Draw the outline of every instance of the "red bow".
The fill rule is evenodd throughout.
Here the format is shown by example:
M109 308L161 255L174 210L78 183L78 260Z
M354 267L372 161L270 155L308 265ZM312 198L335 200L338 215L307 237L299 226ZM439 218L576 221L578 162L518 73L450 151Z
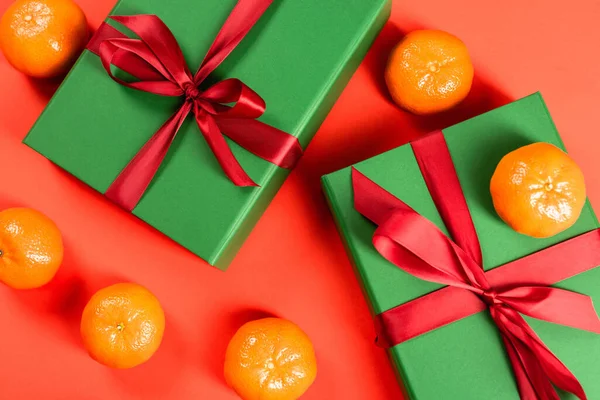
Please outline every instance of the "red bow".
M217 83L205 90L198 89L208 75L231 53L269 6L273 0L240 0L224 24L195 75L191 74L176 40L166 25L155 15L116 16L110 17L138 35L140 39L131 39L107 24L102 25L92 39L87 48L99 56L109 76L121 85L158 95L184 97L185 100L179 109L150 139L130 162L106 191L105 195L115 203L130 211L136 206L156 173L185 118L192 112L205 139L228 178L237 186L257 186L242 168L231 151L223 134L257 156L283 168L292 168L302 154L302 148L294 136L255 120L265 112L265 102L260 96L238 79L227 79ZM111 63L135 77L140 81L127 82L114 76L111 71Z
M570 276L593 268L600 264L600 231L596 230L484 273L478 238L443 135L441 131L429 135L411 144L433 199L455 242L451 240L434 225L403 202L354 169L352 175L355 209L379 226L372 237L375 248L388 260L406 272L421 279L450 286L377 315L376 326L381 345L391 347L404 341L488 308L495 323L500 331L515 374L522 399L560 399L552 384L585 400L586 396L579 382L563 363L550 351L519 313L543 320L600 334L600 321L588 296L548 286Z

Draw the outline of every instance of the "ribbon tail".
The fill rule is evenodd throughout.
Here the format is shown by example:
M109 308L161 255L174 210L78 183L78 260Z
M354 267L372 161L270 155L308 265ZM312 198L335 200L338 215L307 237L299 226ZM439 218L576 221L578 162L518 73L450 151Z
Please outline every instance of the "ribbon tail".
M296 165L303 153L302 148L297 138L285 132L256 120L252 119L232 118L223 118L217 117L216 122L222 133L242 147L259 157L272 163L282 168L291 169Z
M115 204L128 211L132 211L140 200L150 184L169 149L178 131L191 110L191 104L185 103L148 141L122 171L105 192L105 196Z
M244 170L235 157L220 130L214 118L203 110L197 108L195 112L196 119L198 126L206 141L226 175L236 186L258 186L248 175Z
M546 346L518 312L506 307L491 307L492 316L503 334L510 339L521 358L521 362L536 393L541 400L559 400L554 388L549 389L548 380L557 387L576 396L581 400L588 400L581 385L572 373ZM513 362L513 366L520 367Z
M539 364L528 349L520 343L508 332L500 328L501 336L505 346L506 351L509 357L517 384L520 399L525 400L538 400L542 398L555 400L559 400L558 396L550 381L544 374ZM539 397L531 381L536 381L541 388L543 395ZM535 379L530 379L529 374L533 373L537 371Z
M224 108L215 116L218 120L224 117L233 118L239 118L256 119L263 115L266 109L266 103L257 93L238 79L234 78L228 78L213 85L200 94L203 100L209 100L214 103L218 103ZM232 104L232 106L225 106L225 104Z

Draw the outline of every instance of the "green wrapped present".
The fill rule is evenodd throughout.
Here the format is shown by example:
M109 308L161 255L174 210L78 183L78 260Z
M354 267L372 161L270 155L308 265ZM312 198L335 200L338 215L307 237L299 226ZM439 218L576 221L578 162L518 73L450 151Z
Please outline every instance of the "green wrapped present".
M394 323L393 330L406 337L392 342L389 353L408 397L417 400L458 399L485 399L504 400L520 398L554 398L548 395L526 396L521 389L531 383L519 380L503 342L507 336L501 335L498 324L487 309L494 306L499 292L483 290L478 293L423 280L403 270L403 266L389 261L390 248L380 253L374 245L381 251L389 244L374 236L377 226L356 210L356 176L365 177L393 199L399 199L438 227L446 241L449 233L443 221L452 218L452 207L441 217L419 164L429 148L420 141L418 156L413 144L400 147L322 178L323 187L337 225L375 318L378 332L382 332L382 320L386 325L384 332L390 332L390 320ZM600 300L600 243L599 224L588 202L575 225L554 237L537 239L519 234L504 223L495 212L489 190L490 179L500 159L512 150L534 142L547 142L565 149L541 96L535 94L446 129L432 137L443 138L458 178L457 187L462 189L480 243L485 275L491 283L519 278L546 287L550 285L588 296L597 304ZM528 317L524 320L549 348L576 377L589 399L600 398L600 336L598 332L598 316L586 297L589 307L581 330ZM432 236L422 237L419 232L406 229L403 237L418 241L426 258L435 252L439 243ZM455 193L446 193L438 187L436 196L443 202L455 201ZM562 307L562 315L568 319L583 311ZM461 308L470 309L462 315L443 318ZM557 390L562 399L575 399L575 395ZM531 263L541 254L545 254L546 263ZM434 328L420 329L432 320L438 324ZM437 166L435 155L429 157L430 166ZM412 311L411 318L401 319L407 310ZM436 168L429 168L427 174L437 175ZM456 239L462 232L451 234ZM406 333L422 329L418 334Z
M247 128L246 137L236 143L223 137L211 124L211 115L226 111L236 94L243 99L253 99L252 107L245 104L246 126L255 128L254 117L264 126L291 137L300 151L306 147L389 16L391 5L390 0L329 0L275 1L259 18L263 1L241 0L236 7L236 0L179 0L165 1L121 0L110 15L117 16L156 14L173 34L183 54L180 64L187 64L192 73L201 65L211 45L222 28L235 7L239 26L253 18L259 19L237 46L236 37L219 37L226 47L234 42L234 49L212 73L200 80L198 88L183 83L171 68L157 67L168 82L154 86L151 93L126 88L110 79L98 55L102 50L119 68L109 70L118 78L130 83L138 79L155 80L158 70L141 66L142 59L155 61L165 55L177 59L172 46L158 54L164 37L153 44L150 40L157 30L146 28L146 38L139 30L137 43L117 40L119 36L137 39L135 23L127 29L125 20L109 20L91 40L96 52L84 52L23 142L65 170L114 201L112 193L140 186L131 207L117 203L216 267L223 269L227 267L287 176L293 163L282 161L280 154L273 154L269 137L254 134L256 130ZM193 118L184 119L177 135L159 163L133 158L168 119L198 98L185 112L194 114L203 128L201 133ZM247 173L247 182L254 182L259 186L237 186L224 171L216 153L230 150L229 165L239 162L242 175ZM120 175L131 160L137 160L137 166L160 165L156 172L144 177L150 185L140 184L139 173ZM214 102L206 102L208 89L218 81L229 82L227 94L211 92ZM117 39L100 45L106 33L118 33ZM258 147L268 155L261 158L251 152ZM266 102L266 112L261 115L263 105L250 88ZM212 131L210 147L203 136ZM246 7L248 17L237 12ZM227 135L225 127L219 121L219 128Z

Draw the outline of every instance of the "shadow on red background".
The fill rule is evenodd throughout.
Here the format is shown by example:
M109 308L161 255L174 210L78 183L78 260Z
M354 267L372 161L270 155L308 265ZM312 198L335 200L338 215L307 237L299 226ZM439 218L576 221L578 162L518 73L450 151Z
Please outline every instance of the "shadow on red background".
M167 312L165 316L166 322L165 332L160 347L150 360L139 366L126 370L109 370L116 381L119 382L122 389L130 394L131 398L148 399L157 399L166 397L178 383L182 376L181 372L184 366L184 360L186 360L187 352L182 339L183 335L174 324L169 322L174 320ZM149 377L160 377L160 379L149 379ZM165 365L170 366L165 369Z
M34 90L39 97L45 101L49 101L59 86L62 81L64 77L60 77L51 79L39 79L27 77L27 81Z

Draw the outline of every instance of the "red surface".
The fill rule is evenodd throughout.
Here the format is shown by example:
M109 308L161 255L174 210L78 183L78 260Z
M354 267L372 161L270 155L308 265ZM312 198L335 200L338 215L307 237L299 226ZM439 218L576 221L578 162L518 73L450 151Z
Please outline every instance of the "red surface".
M300 325L314 341L319 365L318 377L304 399L381 400L402 397L384 351L373 345L374 329L366 306L319 187L319 176L406 142L420 133L445 126L541 89L570 153L583 168L593 205L600 201L600 171L594 166L600 141L597 136L599 80L597 48L600 32L595 26L600 16L600 4L595 0L579 0L570 7L563 2L508 0L498 3L473 0L394 1L393 16L306 153L226 273L210 267L141 222L117 209L98 195L20 143L53 92L53 84L30 81L12 69L0 55L0 209L16 205L38 208L55 220L64 234L66 250L65 263L52 283L39 290L16 292L0 284L0 399L76 399L80 400L119 399L236 399L235 394L226 387L222 375L223 356L228 339L243 322L269 313L288 318ZM421 27L446 29L462 38L470 49L477 72L476 86L467 102L448 114L431 118L412 117L392 106L383 84L382 71L390 47L407 31ZM149 287L161 300L168 318L164 342L158 353L146 365L127 371L112 371L91 360L82 348L78 331L79 317L85 303L95 290L118 281L133 281ZM115 0L78 0L93 26L97 26ZM0 13L10 1L0 0Z

